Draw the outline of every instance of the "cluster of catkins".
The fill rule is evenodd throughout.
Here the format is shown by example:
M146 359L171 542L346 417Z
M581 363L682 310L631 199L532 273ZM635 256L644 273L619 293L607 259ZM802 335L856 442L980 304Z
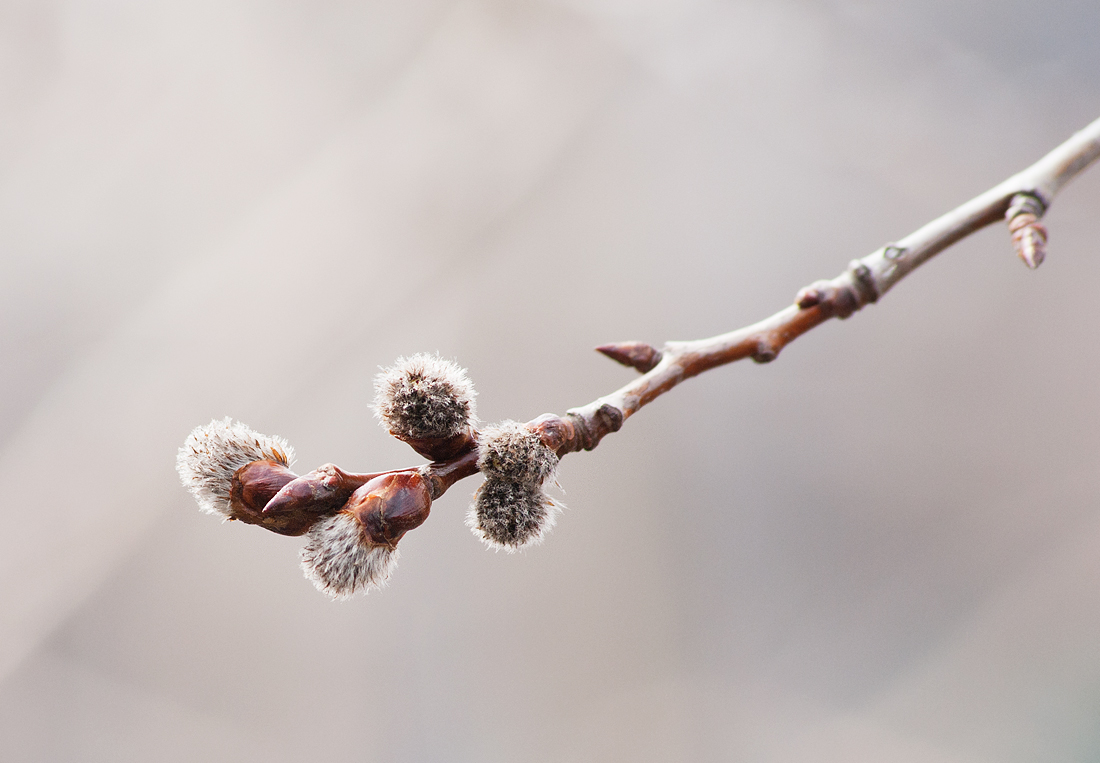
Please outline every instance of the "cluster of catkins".
M329 464L300 477L289 470L295 453L284 439L257 434L243 424L227 418L194 429L177 455L177 470L185 487L192 493L203 511L261 526L283 535L308 535L300 555L303 572L320 590L337 599L384 585L394 569L400 537L427 519L433 496L427 467L370 475L349 474ZM536 432L519 422L507 421L478 430L474 389L463 368L436 356L417 353L380 372L375 381L374 411L384 429L436 462L477 450L477 466L486 479L476 493L466 523L488 546L510 552L540 542L553 523L559 507L544 491L553 480L559 457Z

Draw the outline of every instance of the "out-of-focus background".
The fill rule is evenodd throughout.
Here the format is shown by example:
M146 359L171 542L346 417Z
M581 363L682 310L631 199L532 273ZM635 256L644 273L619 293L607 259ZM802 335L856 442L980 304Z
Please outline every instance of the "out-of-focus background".
M401 562L387 590L333 604L300 575L296 540L201 515L174 473L174 454L193 426L229 415L294 444L301 472L330 461L363 472L412 465L420 459L377 427L370 410L372 375L400 355L435 350L470 369L484 421L565 412L625 384L633 375L590 350L605 341L692 339L739 327L787 306L798 291L1020 170L1100 114L1100 3L1068 2L708 0L92 1L4 0L0 9L0 761L941 761L953 763L1095 760L1100 753L1100 313L1100 168L1068 185L1049 215L1050 257L1036 273L1020 264L1001 225L948 250L862 314L815 329L768 366L740 363L693 380L644 410L594 452L566 457L559 474L568 507L546 544L514 556L486 551L463 524L475 480L462 481L434 506L431 521L403 540Z

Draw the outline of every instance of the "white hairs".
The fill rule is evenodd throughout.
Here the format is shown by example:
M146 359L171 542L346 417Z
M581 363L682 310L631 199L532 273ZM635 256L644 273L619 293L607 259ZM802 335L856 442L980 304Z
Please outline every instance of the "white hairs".
M537 486L541 486L553 477L559 462L557 454L543 443L540 436L525 425L515 421L507 420L483 429L479 436L479 453L477 465L487 478Z
M540 543L553 526L560 507L544 490L544 485L553 479L559 460L557 454L543 443L540 436L525 425L514 421L505 421L482 430L479 439L478 468L486 475L486 480L478 490L467 516L467 524L478 538L492 547L512 553L524 547Z
M294 451L283 438L259 434L240 422L234 422L229 416L220 421L214 419L207 425L195 427L177 453L176 468L183 484L193 495L202 511L229 517L230 492L234 473L246 464L260 460L270 460L289 467L294 457Z
M346 599L358 592L383 587L393 571L398 557L398 550L389 546L374 544L365 538L363 525L351 514L343 511L320 521L309 531L307 543L300 552L301 565L304 574L321 591L334 599Z
M434 355L419 353L412 356L399 358L393 366L382 370L375 378L375 415L386 429L398 436L417 439L451 437L462 433L468 425L476 424L476 392L464 369L453 362Z
M513 553L525 547L540 544L554 525L561 506L539 487L487 478L475 495L474 502L467 514L466 524L478 538L493 548Z

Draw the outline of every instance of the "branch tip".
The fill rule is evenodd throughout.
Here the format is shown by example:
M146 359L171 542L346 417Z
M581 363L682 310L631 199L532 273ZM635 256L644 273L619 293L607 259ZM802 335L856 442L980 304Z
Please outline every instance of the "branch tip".
M658 365L663 356L661 352L647 343L635 341L604 345L596 348L597 351L621 364L634 368L642 373L646 373Z

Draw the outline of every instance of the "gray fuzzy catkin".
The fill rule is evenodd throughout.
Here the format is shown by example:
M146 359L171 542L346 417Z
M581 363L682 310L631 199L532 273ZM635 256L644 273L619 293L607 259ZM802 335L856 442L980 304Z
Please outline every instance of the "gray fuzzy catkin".
M246 464L260 460L274 461L289 467L294 457L294 451L283 438L259 434L240 422L234 422L229 416L221 421L213 420L207 425L195 427L177 453L176 468L183 484L193 495L202 511L230 517L230 492L234 473Z
M552 478L559 462L557 454L543 443L539 435L518 422L507 420L483 429L479 436L479 447L478 468L488 479L540 487Z
M319 522L309 531L306 545L301 549L300 556L303 573L319 590L335 599L346 599L358 592L383 587L393 571L398 558L398 550L389 546L373 544L364 537L363 526L355 517L345 512L338 513Z
M382 370L375 378L375 414L384 428L397 436L416 439L452 437L463 432L467 426L476 424L476 393L464 369L452 362L433 355L419 353L410 357L398 359L394 366Z
M492 547L512 553L526 546L539 544L555 523L555 516L559 509L558 505L536 485L512 482L491 478L485 481L475 495L474 502L467 516L467 524L477 537Z

